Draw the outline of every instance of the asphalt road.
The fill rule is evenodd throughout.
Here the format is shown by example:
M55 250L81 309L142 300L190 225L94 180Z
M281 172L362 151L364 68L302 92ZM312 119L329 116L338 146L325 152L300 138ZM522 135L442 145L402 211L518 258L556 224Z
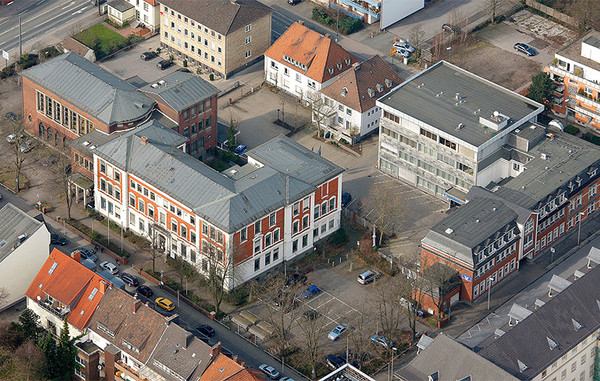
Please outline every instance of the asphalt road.
M85 16L97 13L97 9L92 6L89 0L20 0L2 7L2 17L0 17L0 48L10 53L12 58L19 55L19 18L21 18L22 44L33 43L50 33L59 28L76 25L77 21Z

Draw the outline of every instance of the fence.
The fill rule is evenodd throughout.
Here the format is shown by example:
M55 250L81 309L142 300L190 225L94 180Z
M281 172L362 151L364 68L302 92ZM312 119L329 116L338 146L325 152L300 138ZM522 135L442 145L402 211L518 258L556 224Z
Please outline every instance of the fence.
M574 18L566 15L552 8L542 4L534 0L526 0L526 5L530 7L548 15L566 24L574 26L579 26L579 22Z

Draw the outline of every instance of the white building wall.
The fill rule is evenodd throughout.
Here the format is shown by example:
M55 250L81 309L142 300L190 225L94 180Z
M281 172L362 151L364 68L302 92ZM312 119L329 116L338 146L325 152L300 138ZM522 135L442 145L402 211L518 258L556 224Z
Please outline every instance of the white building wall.
M43 265L49 256L50 238L50 233L43 223L39 228L2 261L0 267L0 287L6 291L8 296L3 300L0 301L0 312L25 298L25 293Z
M40 324L44 329L48 329L50 326L49 322L52 322L56 328L57 335L59 335L64 323L62 319L48 311L39 306L37 302L27 297L26 300L27 304L27 308L31 309L36 315L40 317ZM69 329L70 337L74 338L81 335L82 331L79 330L70 324L69 325Z

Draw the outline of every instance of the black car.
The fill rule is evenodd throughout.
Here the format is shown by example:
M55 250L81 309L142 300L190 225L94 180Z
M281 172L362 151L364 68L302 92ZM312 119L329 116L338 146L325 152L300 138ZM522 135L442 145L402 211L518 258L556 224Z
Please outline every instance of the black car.
M137 287L139 284L138 280L135 276L125 273L121 273L119 276L127 285L133 287Z
M158 68L162 70L163 70L173 65L173 61L169 60L161 60L157 65Z
M211 337L215 335L215 331L211 326L204 324L197 326L196 329L199 333L203 334L204 336Z
M142 285L137 288L137 292L142 295L146 297L150 297L153 295L153 291L147 286Z
M337 369L344 365L347 362L340 356L331 354L326 356L326 364L333 370Z
M149 51L141 54L140 58L143 60L147 61L152 59L158 56L159 55L155 52L153 51Z
M79 251L82 260L87 259L91 260L91 261L95 262L99 259L98 258L95 254L95 249L94 251L81 247L76 249L71 253L72 255L75 251Z
M341 206L344 207L345 207L351 202L352 198L351 194L347 192L346 192L342 194L342 199Z
M68 243L67 239L57 234L51 234L51 244L64 246L65 245Z
M537 54L537 53L533 48L528 45L524 43L517 43L513 46L516 51L521 52L527 55L528 56L533 56Z

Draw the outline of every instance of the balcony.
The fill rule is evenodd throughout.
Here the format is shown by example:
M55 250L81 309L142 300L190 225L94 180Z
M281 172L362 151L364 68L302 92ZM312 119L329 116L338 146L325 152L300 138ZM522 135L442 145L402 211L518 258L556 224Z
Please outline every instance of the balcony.
M130 380L141 381L142 379L138 373L138 372L134 370L128 366L123 362L120 360L116 362L115 361L115 366L116 370L115 379L120 381L121 380L125 381ZM125 374L126 378L121 376L121 374Z
M599 112L592 110L580 106L576 106L572 108L579 114L596 119L596 120L600 120L600 112Z
M557 74L561 75L567 79L567 81L569 77L576 79L580 82L590 87L596 88L600 88L600 80L591 80L584 77L585 71L581 69L572 71L574 72L565 70L565 69L560 67L556 65L549 65L549 69L553 72Z
M368 14L375 18L379 18L380 14L380 5L375 5L369 4L371 3L367 1L353 0L338 0L338 3L347 5L351 7L355 10L363 14ZM358 16L363 16L362 14Z
M595 108L598 109L600 108L600 98L590 98L585 95L582 95L578 93L576 96L577 101L581 102L582 103Z
M58 302L53 302L47 299L44 300L39 302L38 305L43 309L51 313L56 316L62 320L65 316L70 310L69 308L60 308Z

